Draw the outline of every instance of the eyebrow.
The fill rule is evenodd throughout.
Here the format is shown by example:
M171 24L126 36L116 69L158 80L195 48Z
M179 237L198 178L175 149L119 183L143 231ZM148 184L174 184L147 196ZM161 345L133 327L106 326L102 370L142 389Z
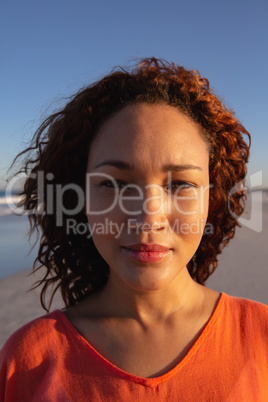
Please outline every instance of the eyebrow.
M112 166L122 170L125 170L130 171L135 169L134 165L130 164L130 163L118 160L106 160L96 165L95 168L96 169L102 166ZM188 164L178 165L170 164L168 165L164 165L161 170L164 172L172 171L175 172L179 172L187 170L201 170L203 169L199 166Z

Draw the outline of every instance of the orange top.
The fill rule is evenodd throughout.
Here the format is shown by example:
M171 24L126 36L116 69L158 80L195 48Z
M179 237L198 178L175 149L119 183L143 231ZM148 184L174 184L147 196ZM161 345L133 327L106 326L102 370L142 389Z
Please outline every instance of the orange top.
M231 297L222 293L216 309L197 340L188 353L178 365L166 374L155 378L144 378L132 375L116 367L97 352L76 330L62 312L58 310L35 320L21 328L10 337L0 353L0 400L5 402L54 401L149 401L255 401L268 401L268 306L244 299Z

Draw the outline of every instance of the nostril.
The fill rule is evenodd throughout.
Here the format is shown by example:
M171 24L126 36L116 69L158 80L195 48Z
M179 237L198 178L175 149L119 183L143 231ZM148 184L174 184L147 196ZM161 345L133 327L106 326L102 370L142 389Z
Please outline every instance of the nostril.
M156 223L152 224L152 225L148 223L144 223L142 226L141 230L145 232L148 231L159 231L164 229L164 225L160 224L161 223Z

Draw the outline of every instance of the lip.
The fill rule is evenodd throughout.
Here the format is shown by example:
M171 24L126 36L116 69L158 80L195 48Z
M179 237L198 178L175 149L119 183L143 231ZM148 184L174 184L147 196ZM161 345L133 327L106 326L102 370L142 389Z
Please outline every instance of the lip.
M122 248L126 253L137 261L144 263L150 263L159 261L168 255L170 251L170 248L165 247L161 245L155 244L136 244L134 245L122 246Z

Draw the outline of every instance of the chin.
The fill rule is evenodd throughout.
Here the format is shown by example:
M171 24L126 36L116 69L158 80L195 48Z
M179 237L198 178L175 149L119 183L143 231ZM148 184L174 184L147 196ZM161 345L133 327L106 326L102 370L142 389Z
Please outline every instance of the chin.
M162 290L169 286L174 280L177 277L178 273L173 274L162 269L157 270L156 267L148 267L140 269L143 272L136 272L134 275L133 273L125 276L121 276L120 281L124 283L128 287L134 290L142 292L150 292Z

